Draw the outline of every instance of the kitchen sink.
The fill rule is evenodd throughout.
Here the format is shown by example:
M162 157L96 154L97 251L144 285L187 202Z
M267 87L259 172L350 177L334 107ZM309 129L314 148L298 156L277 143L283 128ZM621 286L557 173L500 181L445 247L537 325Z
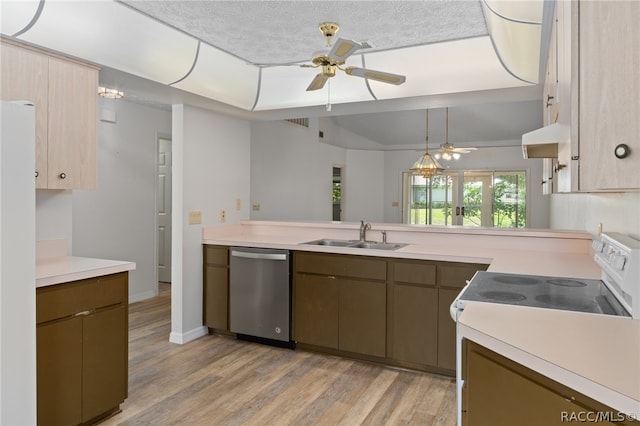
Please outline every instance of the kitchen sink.
M349 246L350 247L359 248L372 249L391 250L395 250L399 248L403 247L407 244L392 243L388 243L372 242L367 241L363 242L358 242Z
M331 246L343 247L348 246L357 242L358 241L352 240L327 239L320 239L316 240L303 243L302 244L312 245Z
M395 250L405 246L407 244L393 243L385 243L369 241L346 240L330 239L320 239L302 243L302 244L343 247L386 250Z

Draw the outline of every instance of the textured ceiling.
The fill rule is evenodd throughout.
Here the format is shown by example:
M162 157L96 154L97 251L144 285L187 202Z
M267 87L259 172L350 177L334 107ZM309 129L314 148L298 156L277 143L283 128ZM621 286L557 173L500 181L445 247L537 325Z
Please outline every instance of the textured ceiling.
M458 1L442 0L420 1L177 1L126 1L121 2L161 22L165 23L209 44L251 63L283 63L307 61L313 52L326 46L324 39L318 28L319 24L326 21L339 23L341 28L336 36L367 42L374 47L368 51L377 51L487 35L487 29L479 1Z

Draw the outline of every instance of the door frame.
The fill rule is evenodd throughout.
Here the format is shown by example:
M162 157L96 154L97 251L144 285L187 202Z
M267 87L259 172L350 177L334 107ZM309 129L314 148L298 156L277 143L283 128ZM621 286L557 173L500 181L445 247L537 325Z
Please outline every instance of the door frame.
M157 177L159 171L158 158L160 146L160 140L162 139L172 141L172 135L160 132L156 132L155 137L155 150L156 154L154 164L154 209L153 213L154 235L154 280L154 292L156 296L159 294L159 279L158 264L159 258L158 254L159 244L158 231L157 233L158 223L158 209L157 205L158 201L158 188L159 186ZM171 229L171 233L173 233L173 226Z

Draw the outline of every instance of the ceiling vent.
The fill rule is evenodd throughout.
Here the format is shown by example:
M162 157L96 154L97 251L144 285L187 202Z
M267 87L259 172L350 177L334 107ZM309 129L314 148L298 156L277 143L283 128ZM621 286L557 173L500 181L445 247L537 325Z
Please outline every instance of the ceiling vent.
M285 119L284 121L303 127L309 128L309 118L291 118L289 119Z

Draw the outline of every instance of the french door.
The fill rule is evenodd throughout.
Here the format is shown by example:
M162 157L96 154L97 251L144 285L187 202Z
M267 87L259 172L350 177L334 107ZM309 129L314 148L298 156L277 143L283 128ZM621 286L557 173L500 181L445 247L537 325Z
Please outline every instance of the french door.
M446 173L428 178L406 172L403 177L404 199L403 222L412 224L455 225L486 227L526 227L526 173L522 171L460 171Z

